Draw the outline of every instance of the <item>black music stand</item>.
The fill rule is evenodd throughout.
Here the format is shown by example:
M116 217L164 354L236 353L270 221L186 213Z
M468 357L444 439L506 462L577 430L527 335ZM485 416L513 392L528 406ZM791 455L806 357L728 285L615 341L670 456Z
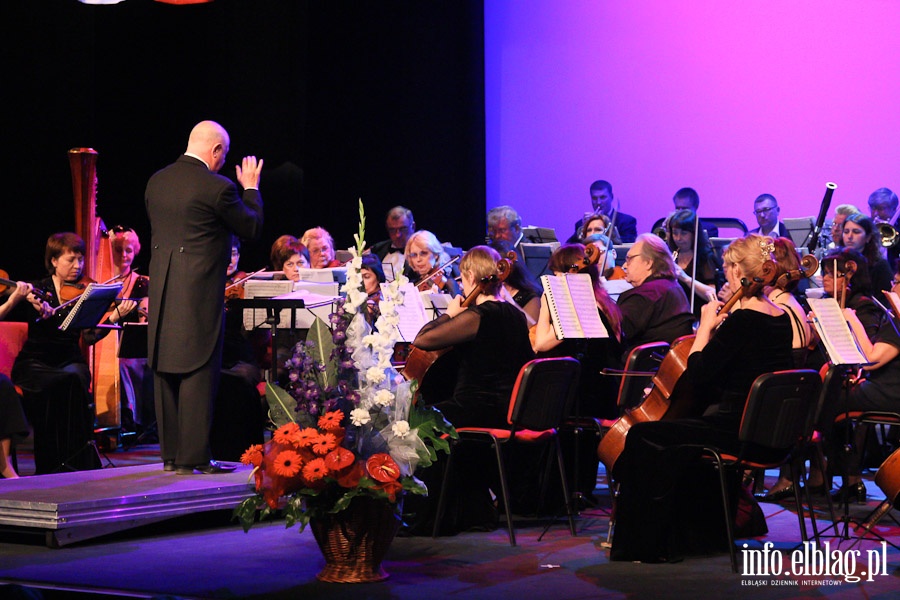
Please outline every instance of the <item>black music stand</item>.
M296 309L302 309L306 307L305 301L301 299L285 299L261 297L257 298L232 300L233 305L239 309L265 309L267 318L256 327L267 325L272 329L271 344L272 362L270 366L269 382L275 382L277 378L277 349L275 333L281 321L280 312L285 309L290 309L291 320L289 329L296 330Z

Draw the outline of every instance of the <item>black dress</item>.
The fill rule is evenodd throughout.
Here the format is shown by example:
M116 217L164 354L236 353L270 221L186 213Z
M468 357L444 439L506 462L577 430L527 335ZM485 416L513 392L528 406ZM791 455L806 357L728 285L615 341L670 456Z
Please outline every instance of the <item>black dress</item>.
M690 355L686 376L690 379L703 416L694 418L640 423L631 427L626 438L625 448L615 465L614 477L620 484L616 525L611 556L612 560L634 560L648 562L674 561L687 554L702 554L727 550L717 473L699 460L699 446L711 445L733 452L739 451L738 431L746 397L755 378L761 374L792 367L792 332L790 318L786 313L776 317L750 310L738 310L724 321L703 350ZM740 482L735 479L730 482L735 508Z
M505 302L490 301L470 307L452 319L447 314L426 325L417 336L414 345L424 350L438 350L453 346L451 353L459 360L455 379L442 382L453 389L451 397L434 404L454 426L505 427L511 392L521 367L533 357L525 316L518 308ZM493 453L488 447L458 446L454 451L452 476L441 533L450 534L467 530L491 530L497 527L498 514L489 490L500 490L493 468ZM527 449L515 447L516 452L508 453L506 461L514 513L535 510L541 469L533 468L534 461L541 458ZM405 502L405 521L410 524L409 533L430 536L445 465L443 454L434 465L416 472L429 489L428 497L408 496ZM423 402L430 401L423 390Z
M11 380L23 390L24 409L34 432L35 474L99 468L99 458L90 443L93 438L94 413L90 391L90 371L79 345L80 331L60 331L59 327L69 312L64 310L45 320L30 321L27 339L13 366ZM52 295L50 307L59 306L52 277L33 284L47 291Z

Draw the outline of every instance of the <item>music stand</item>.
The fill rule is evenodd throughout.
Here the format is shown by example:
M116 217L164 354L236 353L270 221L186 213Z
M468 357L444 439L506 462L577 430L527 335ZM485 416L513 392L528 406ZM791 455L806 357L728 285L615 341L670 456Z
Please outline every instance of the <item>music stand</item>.
M522 227L523 242L534 244L543 244L559 242L558 238L553 228L549 228L530 226Z
M272 328L271 342L272 362L270 369L269 382L275 382L277 377L277 347L275 334L281 322L281 310L290 310L290 329L296 329L296 309L302 309L306 307L304 299L293 299L258 297L260 298L240 299L232 301L237 309L264 309L267 317L263 323Z

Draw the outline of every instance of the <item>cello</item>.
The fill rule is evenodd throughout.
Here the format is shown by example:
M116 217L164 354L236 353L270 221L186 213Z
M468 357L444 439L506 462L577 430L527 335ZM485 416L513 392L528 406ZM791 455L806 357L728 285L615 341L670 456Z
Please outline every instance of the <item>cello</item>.
M598 456L605 466L608 473L612 473L615 464L625 447L625 438L631 426L637 423L649 421L672 420L694 415L698 412L689 379L684 375L696 335L685 335L673 341L657 372L652 379L652 387L643 401L638 406L626 410L622 416L613 423L598 445ZM718 312L728 313L741 298L754 295L764 286L772 283L775 273L775 265L771 260L763 264L763 278L742 278L740 287Z
M429 386L429 381L443 379L442 377L434 376L435 371L448 374L456 372L457 365L448 357L452 356L452 347L428 351L422 349L412 344L410 348L409 354L401 374L407 381L415 380L418 384L415 394L416 401L423 387ZM500 259L497 264L497 274L478 282L475 288L464 300L461 305L464 308L471 306L484 290L485 286L495 280L504 281L509 275L516 260L516 255L514 251L509 251L504 258Z

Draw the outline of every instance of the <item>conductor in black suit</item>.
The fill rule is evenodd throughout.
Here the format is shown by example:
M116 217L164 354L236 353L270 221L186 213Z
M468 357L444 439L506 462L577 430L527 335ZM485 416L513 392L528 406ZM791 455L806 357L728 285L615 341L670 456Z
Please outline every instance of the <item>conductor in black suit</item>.
M145 202L151 226L151 242L148 359L154 374L155 398L161 454L165 470L181 474L225 472L234 469L212 460L209 443L213 401L216 395L221 366L224 331L224 289L231 248L231 233L245 239L259 238L263 223L262 202L258 188L263 161L254 156L244 157L241 165L236 166L236 178L243 188L242 194L230 179L216 173L224 166L230 143L228 134L222 126L212 121L202 121L191 131L186 151L177 161L154 174L146 185Z
M575 232L569 240L570 244L580 241L585 218L595 214L603 214L611 218L616 211L615 226L622 243L631 243L635 241L637 234L636 219L632 216L613 209L613 191L610 183L600 179L591 184L590 191L593 213L588 213L575 224Z

